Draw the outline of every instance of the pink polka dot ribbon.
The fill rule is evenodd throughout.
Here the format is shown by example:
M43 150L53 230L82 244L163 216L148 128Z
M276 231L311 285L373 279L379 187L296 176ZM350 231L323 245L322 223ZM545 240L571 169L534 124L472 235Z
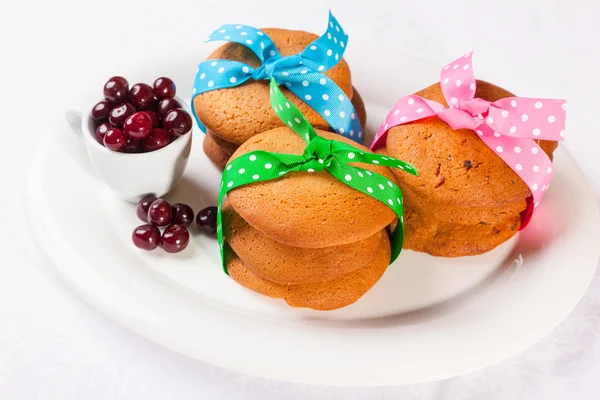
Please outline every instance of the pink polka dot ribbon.
M535 141L538 140L563 141L565 136L566 100L510 97L491 102L475 97L476 83L472 69L472 53L468 53L444 67L441 72L440 83L448 108L441 104L415 95L404 96L395 105L378 131L371 146L372 151L383 146L389 129L395 126L435 116L446 122L453 130L468 129L475 131L484 143L498 155L528 186L532 194L528 204L536 209L552 181L554 172L551 160ZM522 228L527 224L532 213L530 206L523 217Z

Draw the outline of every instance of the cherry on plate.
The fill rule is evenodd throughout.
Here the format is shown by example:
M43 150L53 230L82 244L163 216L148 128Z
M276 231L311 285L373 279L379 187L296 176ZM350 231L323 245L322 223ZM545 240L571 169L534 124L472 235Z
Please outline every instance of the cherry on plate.
M128 82L125 78L118 76L114 76L107 81L104 86L104 98L114 104L123 103L126 99L129 88Z
M117 128L110 128L106 133L103 141L105 146L110 150L115 151L119 151L125 147L127 140L127 138L123 131Z
M128 117L136 112L135 108L131 104L127 103L123 103L116 106L110 111L109 116L109 121L111 125L118 128L122 128L125 121Z
M189 206L185 204L180 203L172 204L172 223L180 225L187 227L194 221L194 214L193 209Z
M156 101L154 98L153 90L149 85L142 83L136 83L129 91L128 98L131 103L139 110L150 109L154 107Z
M211 206L200 210L196 218L196 222L199 229L203 232L207 234L212 234L216 233L217 217L217 207Z
M132 234L132 240L135 246L141 249L149 251L156 249L160 244L161 240L161 236L160 232L158 228L152 225L146 224L147 225L142 225L135 228Z
M104 137L108 131L108 130L112 128L110 124L105 122L101 124L96 128L95 133L95 137L98 142L103 145L104 145Z
M141 111L133 114L128 117L125 121L123 127L124 132L131 138L136 140L140 140L145 138L151 133L152 127L153 122L151 116L145 112Z
M126 144L121 151L121 152L126 153L138 153L142 152L143 149L141 140L136 140L129 137L128 138Z
M182 225L175 224L167 227L163 233L161 241L161 244L164 250L169 253L176 253L181 251L185 249L189 242L189 233L186 227Z
M175 96L176 92L176 88L174 82L170 78L164 77L159 77L154 83L154 90L153 88L154 96L159 100L167 98L171 98Z
M164 129L160 128L154 128L151 132L142 142L142 147L144 151L148 152L157 150L166 146L170 143L170 137L168 133Z
M175 136L180 136L184 135L190 131L192 127L192 120L190 115L184 110L180 108L169 110L163 117L163 121L162 125L165 130L171 134Z
M168 98L161 100L158 104L157 109L157 113L160 118L162 118L168 111L173 110L171 109L181 108L181 105L176 99L172 98Z
M162 199L158 199L150 204L148 211L148 220L151 224L155 226L162 227L168 226L171 222L172 213L171 206L166 200Z
M157 198L154 194L150 194L145 196L138 202L136 209L136 213L139 219L143 221L144 222L148 222L148 211L150 206Z
M93 107L91 112L91 116L94 121L105 121L108 117L112 107L112 105L108 100L104 100L99 102Z

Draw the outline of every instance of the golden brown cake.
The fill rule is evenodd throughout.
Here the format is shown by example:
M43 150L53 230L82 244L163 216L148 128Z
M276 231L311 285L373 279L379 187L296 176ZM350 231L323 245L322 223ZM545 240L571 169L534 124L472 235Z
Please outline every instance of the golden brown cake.
M278 179L257 182L233 188L223 206L223 232L229 255L225 257L228 273L241 285L267 296L284 299L291 306L327 310L343 307L356 301L374 285L384 272L391 259L391 248L388 229L394 227L397 221L396 215L387 205L339 181L326 171L318 172L292 172ZM247 140L232 156L233 160L251 151L260 150L275 153L302 154L308 144L297 134L285 126L258 134ZM388 168L372 164L350 163L370 171L376 172L388 178L388 185L397 180ZM371 152L366 148L331 132L316 130L316 134L326 139L341 141L355 146L358 152ZM258 165L253 168L257 175L264 166Z
M419 172L418 177L393 171L397 177L405 197L406 215L406 235L405 248L426 252L433 255L449 257L480 254L489 251L513 236L520 229L520 215L527 207L526 199L531 195L528 187L511 168L480 140L476 133L469 129L454 130L436 116L394 127L389 130L385 146L377 151L413 164ZM476 97L493 102L501 98L513 96L510 92L484 81L477 81ZM436 83L415 94L448 106L443 95L440 84ZM540 146L550 157L557 146L556 142L541 141Z
M290 246L316 248L341 245L366 239L380 231L392 223L396 217L395 213L385 204L352 188L337 180L326 171L311 173L290 173L280 179L255 183L232 190L228 195L229 202L240 216L255 228L271 238ZM254 150L262 150L279 153L302 154L306 146L306 142L289 128L284 127L271 130L255 136L242 145L234 154L232 159ZM376 172L388 178L392 183L397 181L388 168L370 164L350 163L362 168ZM338 135L326 131L316 130L319 136L352 144L363 151L370 152L367 148Z
M284 125L272 109L270 105L269 81L265 80L256 81L250 80L239 86L206 92L194 97L194 106L198 117L203 123L207 129L226 141L240 145L254 135ZM272 28L261 29L272 39L282 56L287 56L299 53L319 37L307 32ZM213 52L207 59L223 59L243 62L256 68L260 66L260 61L252 51L245 46L235 43L227 43ZM334 81L351 100L353 97L350 69L343 58L338 64L323 73ZM285 87L280 87L287 98L298 107L312 125L316 128L329 129L328 123L314 110Z

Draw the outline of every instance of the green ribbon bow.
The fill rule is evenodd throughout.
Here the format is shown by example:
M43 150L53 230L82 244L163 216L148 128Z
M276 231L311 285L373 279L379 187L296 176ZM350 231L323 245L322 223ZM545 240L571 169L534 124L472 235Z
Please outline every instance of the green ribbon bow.
M363 193L380 201L392 209L398 217L399 223L392 234L391 263L395 260L402 250L404 235L402 192L398 186L382 175L362 168L352 166L347 163L354 162L378 165L401 169L416 176L417 170L410 164L391 157L366 152L346 143L335 140L328 140L318 136L314 129L304 116L281 92L275 80L271 78L270 89L270 102L279 118L309 143L301 155L274 153L258 150L247 153L229 162L222 175L218 205L217 224L217 235L224 272L227 274L224 256L224 249L222 226L222 201L227 192L238 187L256 182L278 179L290 172L319 172L325 170L341 182Z

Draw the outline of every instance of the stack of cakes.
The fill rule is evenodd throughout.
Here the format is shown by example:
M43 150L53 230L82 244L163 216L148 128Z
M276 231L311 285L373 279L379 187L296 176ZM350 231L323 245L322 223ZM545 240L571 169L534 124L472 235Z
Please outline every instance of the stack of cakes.
M225 253L226 267L231 277L243 286L266 296L284 299L290 306L326 310L336 309L354 303L373 286L384 273L390 261L391 251L387 228L396 221L396 215L388 206L340 182L326 171L290 173L279 179L254 183L231 190L223 207L224 239L233 251ZM232 160L253 150L302 155L307 143L288 127L273 129L251 137L233 154ZM395 178L388 168L369 164L350 163L380 174L395 182ZM352 144L363 151L370 152L366 148L336 134L316 129L318 135L331 140L337 140Z
M393 172L397 177L405 199L405 227L406 233L405 248L428 253L436 256L453 257L481 254L490 250L509 239L519 230L521 223L521 214L527 207L527 199L531 194L530 190L517 174L501 159L470 129L454 130L436 116L394 127L388 131L386 145L377 151L413 164L419 172L419 177ZM510 92L484 81L477 81L475 97L491 101L513 96ZM448 106L443 95L440 84L437 83L416 93L416 95ZM557 142L539 141L539 145L551 158Z
M234 87L205 92L194 97L194 105L197 116L208 130L203 144L204 150L209 159L222 169L238 147L256 134L285 125L272 110L270 104L269 82L265 80L250 80L241 85ZM319 37L308 32L269 28L261 30L271 38L283 57L299 53ZM334 81L352 102L362 126L366 124L366 113L364 103L352 85L350 70L345 60L343 59L332 68L322 73ZM215 50L207 59L222 59L243 62L255 68L261 65L260 61L250 49L237 43L230 42ZM315 128L330 130L328 123L314 110L282 85L282 90L287 98L296 105Z

